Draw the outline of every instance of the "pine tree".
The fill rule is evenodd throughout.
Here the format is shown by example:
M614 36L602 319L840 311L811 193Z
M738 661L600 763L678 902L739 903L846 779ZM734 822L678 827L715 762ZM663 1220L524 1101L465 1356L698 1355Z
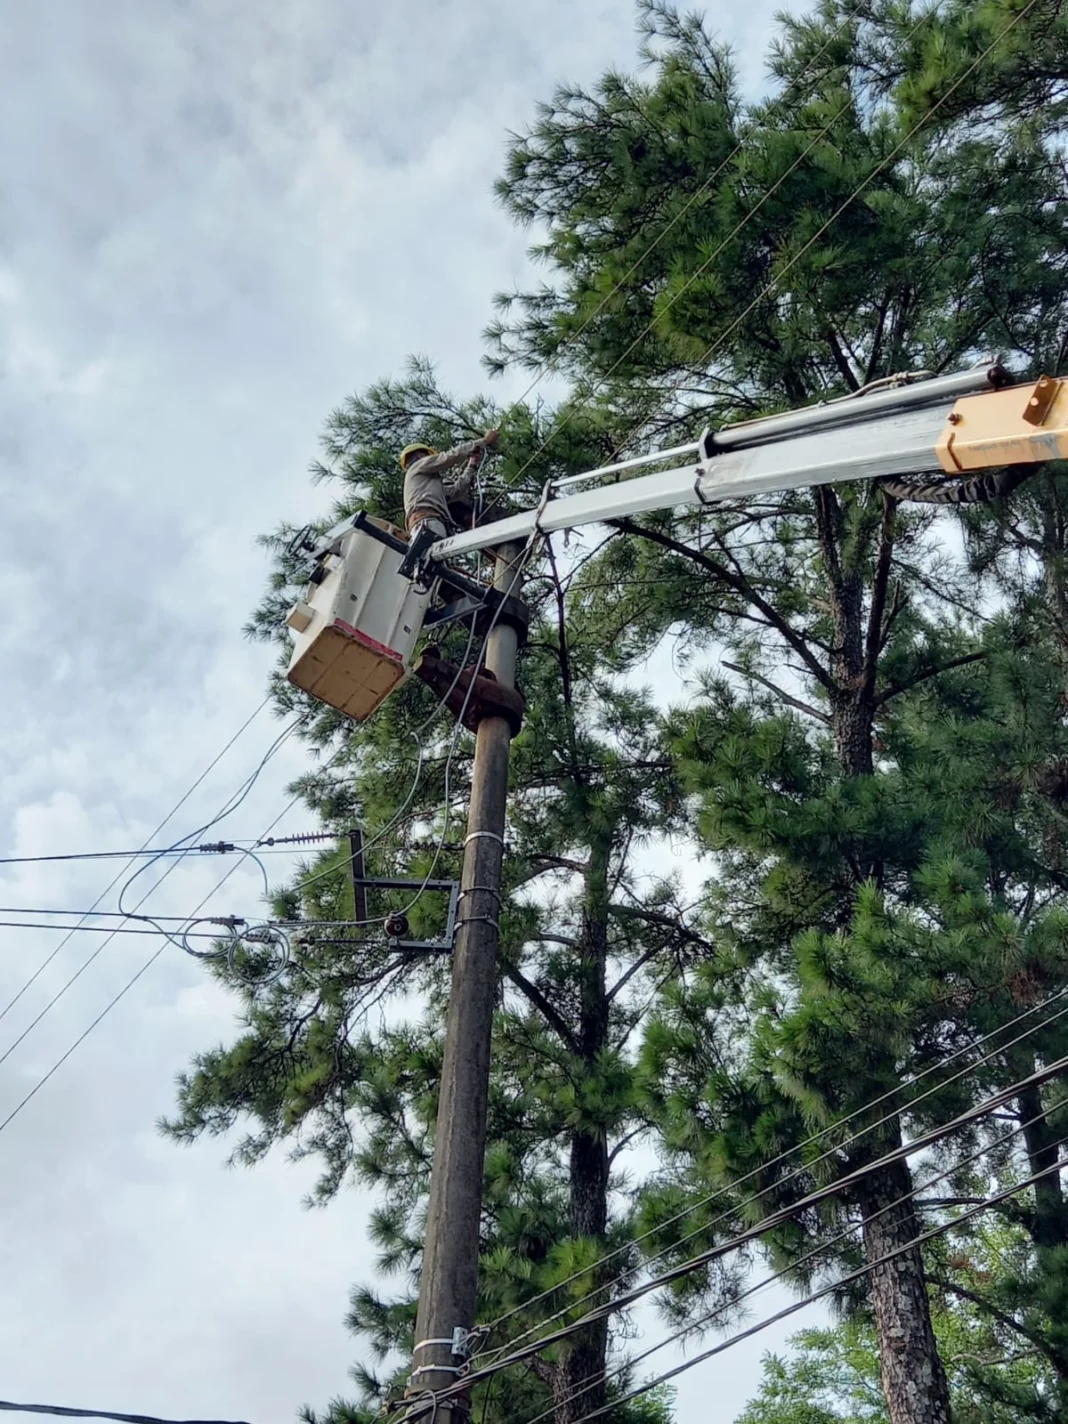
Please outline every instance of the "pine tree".
M896 1084L902 1067L971 1041L1039 981L1059 983L1056 738L1043 654L1020 678L976 624L977 577L1002 576L1037 528L1054 595L1063 540L1056 499L1019 529L1003 508L971 520L972 570L939 549L946 523L871 486L801 493L703 513L620 522L562 600L550 566L523 675L531 716L517 745L511 810L516 852L504 915L504 983L495 1034L480 1314L518 1330L637 1264L631 1213L611 1190L613 1163L635 1133L667 1145L671 1177L645 1199L652 1224L691 1187L703 1192ZM546 285L502 300L489 365L555 363L575 384L561 411L511 411L502 483L534 496L544 480L695 428L845 393L904 368L945 369L1004 345L1020 368L1057 370L1065 355L1065 191L1059 145L1065 21L1053 0L955 0L931 15L905 0L825 0L807 20L786 20L770 59L777 91L759 105L744 103L728 57L697 20L644 0L646 80L611 74L591 93L563 91L512 149L500 194L517 220L545 223ZM383 1268L410 1274L394 1300L358 1289L351 1318L383 1362L407 1350L440 1057L444 965L395 963L373 934L341 946L312 922L350 914L343 850L312 862L278 901L309 921L294 972L271 989L220 972L242 999L245 1030L237 1042L201 1056L182 1084L173 1133L185 1139L246 1125L237 1156L251 1163L280 1140L322 1162L321 1202L351 1177L383 1193L374 1226ZM277 680L277 706L302 713L309 744L334 758L302 781L304 800L337 832L360 820L380 873L454 872L454 826L465 795L470 745L439 724L428 734L416 793L412 736L433 703L412 685L358 732ZM1022 1225L1034 1248L992 1289L914 1250L872 1283L891 1424L947 1419L949 1390L933 1339L929 1287L1027 1328L1057 1373L1063 1231L1059 1186ZM339 505L399 514L396 450L413 437L444 444L495 423L491 402L446 399L424 362L333 413L318 476L339 480ZM574 1387L599 1374L612 1342L597 1328L484 1395L487 1418L529 1420L552 1399L558 1420L574 1420L604 1397L599 1384L575 1401ZM672 885L648 887L635 876L642 841L681 824L679 765L703 812L696 832L719 856L705 931L680 918ZM731 677L662 734L652 705L617 679L668 633L693 657L716 647ZM867 1257L911 1238L917 1222L905 1169L877 1179L845 1209L867 1214ZM995 734L1032 682L1042 689L1031 764ZM276 536L276 581L253 626L276 637L297 570ZM731 1282L696 1278L673 1305L683 1319L730 1298ZM1048 1161L1062 1123L1056 1092L1043 1094L1030 1160ZM1024 790L1005 825L1006 786L983 761L995 746ZM828 1221L805 1221L775 1249L796 1262L802 1244L827 1238ZM983 836L951 805L954 786L984 810ZM901 1118L854 1155L859 1164L900 1140ZM654 988L662 1005L637 1062L645 1006ZM961 754L926 733L968 727ZM436 909L426 896L412 913L419 931L433 929ZM381 1024L366 1014L381 993L393 1007ZM1028 580L1021 596L1037 619L1042 597ZM990 1079L1010 1082L1020 1063L1000 1061ZM454 629L446 648L463 657L465 632ZM368 1398L389 1386L366 1370Z
M641 876L643 846L680 823L681 805L672 763L663 754L650 698L611 677L595 644L574 641L565 608L565 573L548 557L529 581L534 618L520 676L530 713L514 745L502 928L501 996L495 1024L483 1225L480 1318L507 1317L489 1342L496 1346L598 1287L609 1300L633 1265L621 1153L651 1129L635 1085L641 1024L656 983L701 944L678 928L675 886ZM473 739L441 715L415 747L414 734L433 710L434 698L419 682L410 683L362 727L307 699L279 678L275 703L304 715L303 734L324 760L297 788L340 843L311 862L279 895L277 911L301 919L293 970L272 986L250 981L243 964L216 970L240 1000L242 1032L235 1041L199 1055L179 1085L179 1107L166 1129L182 1142L245 1127L234 1156L252 1165L278 1142L321 1165L314 1201L325 1205L347 1182L377 1192L372 1228L380 1272L402 1277L399 1292L385 1299L370 1282L354 1289L349 1323L368 1342L372 1359L354 1372L366 1402L399 1389L412 1343L414 1302L440 1070L448 961L391 957L379 931L315 927L354 914L345 828L363 826L372 875L457 875ZM439 390L426 363L415 363L406 380L378 385L331 415L316 476L339 486L335 517L363 504L392 515L400 498L396 451L416 437L444 446L497 418L483 402L455 403ZM623 1388L624 1375L609 1390L602 1378L613 1338L603 1323L534 1360L534 1377L505 1378L479 1392L487 1418L521 1422L554 1405L558 1424L577 1418ZM268 541L278 561L273 587L251 628L285 648L283 612L296 591L287 529ZM516 411L509 419L506 460L518 469L542 437L536 416ZM414 935L433 938L443 930L443 902L428 893L409 911ZM660 1424L669 1401L662 1396L618 1412L621 1422ZM445 639L446 654L469 661L468 631L457 627ZM379 895L370 908L379 917L407 897ZM596 429L571 437L587 459ZM336 1422L360 1415L340 1402L329 1413Z
M553 274L537 291L501 298L502 317L490 332L497 365L563 360L583 398L595 396L637 440L656 440L700 419L715 423L845 391L905 368L946 369L1007 336L1024 369L1056 364L1064 325L1064 176L1058 161L1056 117L1044 128L1035 96L1056 90L1050 56L1064 51L1060 18L1015 4L952 7L937 16L903 4L823 4L812 19L786 23L772 63L781 87L768 103L744 106L727 57L700 24L658 3L642 4L651 80L608 75L593 92L560 91L529 135L515 142L500 193L517 218L549 225L537 254ZM918 605L931 592L950 608L969 593L923 538L924 522L871 488L820 491L678 518L626 521L595 572L587 611L596 626L600 592L614 586L631 614L622 661L680 625L696 647L723 640L747 691L738 703L725 691L709 766L710 780L739 771L719 753L750 763L767 726L765 776L792 775L811 827L826 843L817 900L789 907L797 931L807 927L811 991L816 992L833 949L860 979L863 996L846 1005L854 1016L899 986L880 967L879 888L901 857L908 807L885 827L876 746L894 699L983 652L961 647L944 615L919 617ZM921 1256L915 1249L872 1281L892 1421L948 1419L948 1393L933 1342ZM835 1064L817 1015L802 1050L839 1079L808 1086L824 1105L894 1081L898 1042L907 1042L924 994L908 992L900 1022L891 1014L860 1073L854 1053ZM748 835L726 900L762 889L757 848L780 855L784 878L798 875L783 847L767 842L767 786L746 783L756 800L715 844L726 859ZM916 1234L912 1206L872 1212L907 1195L910 1174L902 1167L869 1184L867 1247L872 1259ZM783 720L747 714L767 694L810 720L804 756ZM794 941L780 921L763 957L782 965ZM867 1144L873 1156L900 1140L900 1122ZM1030 101L1025 114L1018 89L1024 69ZM1039 36L1040 61L1028 58L1030 35ZM773 759L776 742L786 745L786 767ZM639 585L663 590L657 599L632 591Z

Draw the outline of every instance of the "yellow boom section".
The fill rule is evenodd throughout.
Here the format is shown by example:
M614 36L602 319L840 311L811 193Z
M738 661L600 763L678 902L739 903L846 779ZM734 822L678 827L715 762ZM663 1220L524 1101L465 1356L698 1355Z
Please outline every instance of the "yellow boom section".
M1068 381L1044 376L1035 383L964 397L956 403L935 449L943 470L950 474L1021 463L1034 463L1068 457Z

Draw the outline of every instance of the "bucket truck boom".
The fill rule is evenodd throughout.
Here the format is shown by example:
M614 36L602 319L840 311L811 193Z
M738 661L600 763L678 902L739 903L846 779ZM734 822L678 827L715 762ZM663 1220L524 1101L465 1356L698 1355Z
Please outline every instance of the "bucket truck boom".
M288 616L296 638L288 679L329 704L363 721L408 674L420 630L431 623L434 583L468 600L468 612L489 593L447 561L510 541L662 509L704 505L823 484L937 473L950 478L999 467L1068 458L1068 381L1043 376L1036 382L1016 386L998 361L989 361L947 377L900 377L837 400L703 434L696 442L622 461L547 484L537 507L444 538L430 548L421 579L414 583L405 564L406 545L399 532L360 512L315 541L304 542L313 566L308 591Z

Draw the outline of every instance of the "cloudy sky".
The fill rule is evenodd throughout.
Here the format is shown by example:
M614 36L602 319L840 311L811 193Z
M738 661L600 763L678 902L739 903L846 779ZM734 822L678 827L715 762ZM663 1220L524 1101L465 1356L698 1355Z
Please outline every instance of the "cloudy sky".
M398 370L411 349L432 355L448 385L467 393L479 386L479 337L493 292L524 276L524 243L491 200L507 129L520 129L559 80L583 82L634 59L633 13L627 0L538 0L494 8L463 0L401 0L388 6L305 0L44 0L4 7L0 23L0 572L4 734L0 741L0 856L28 856L170 843L214 816L268 750L279 728L263 711L161 832L154 829L261 702L268 656L239 634L265 574L253 537L282 518L313 517L322 502L304 475L324 413L350 390ZM355 1346L341 1324L350 1284L367 1272L366 1203L351 1193L323 1213L300 1208L310 1175L279 1158L252 1172L228 1172L221 1141L182 1151L158 1138L153 1123L173 1102L173 1078L194 1051L231 1035L231 1006L178 950L168 948L0 1133L0 1398L279 1424L345 1390ZM64 990L104 937L78 932L0 1021L0 1121L7 1119L159 946L151 936L118 937ZM0 865L3 906L88 909L122 863ZM256 914L257 879L241 868L214 894L228 864L199 856L151 893L149 909L184 914L204 898L215 913ZM683 1378L681 1424L706 1418L709 1389L727 1421L756 1384L761 1341ZM780 0L714 1L710 23L737 44L748 84L761 84L760 55ZM284 785L303 765L299 747L284 746L223 832L255 838L285 809ZM0 1012L60 943L58 931L0 928ZM298 809L283 815L278 831L313 830Z

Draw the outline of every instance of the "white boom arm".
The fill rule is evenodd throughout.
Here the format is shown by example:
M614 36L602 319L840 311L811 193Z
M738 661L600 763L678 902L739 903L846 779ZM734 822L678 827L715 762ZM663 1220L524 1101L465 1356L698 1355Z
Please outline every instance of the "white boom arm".
M442 539L429 550L435 561L528 536L535 531L552 532L661 509L738 499L821 484L935 472L952 475L1003 465L1068 457L1068 383L1044 377L1036 384L1006 386L1008 378L998 362L987 363L947 377L924 379L705 434L699 442L608 466L549 485L539 507ZM654 473L619 479L627 471L688 454L691 461ZM565 494L564 488L614 476L612 482Z
M1044 377L1031 386L1011 386L998 363L987 363L969 371L936 379L899 378L865 394L703 435L697 443L630 459L547 485L539 507L439 541L429 552L436 561L517 539L654 510L713 503L820 484L940 471L948 476L999 466L1068 457L1068 382ZM411 552L398 531L361 513L343 521L311 547L311 576L307 591L287 616L295 643L287 677L294 685L358 720L366 719L413 670L413 656L428 613L433 580L413 579L407 561ZM483 586L451 568L440 573L452 586L484 595ZM632 471L681 459L673 468L631 476Z

